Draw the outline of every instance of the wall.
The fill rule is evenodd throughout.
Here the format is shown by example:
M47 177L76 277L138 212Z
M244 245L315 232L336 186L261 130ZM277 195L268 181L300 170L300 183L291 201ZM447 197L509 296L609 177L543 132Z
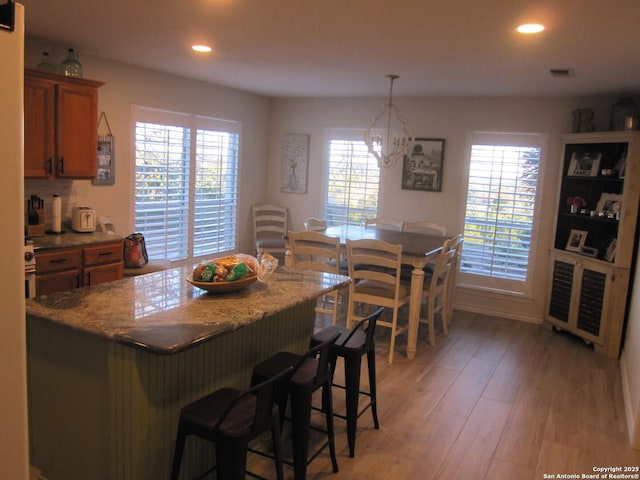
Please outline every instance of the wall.
M105 112L115 139L116 183L112 186L93 186L89 180L56 180L52 182L43 180L25 180L25 195L37 194L48 200L54 193L63 197L63 219L69 219L72 206L89 206L95 208L98 216L107 216L111 218L118 232L125 235L134 231L133 179L131 106L135 104L168 110L239 121L242 125L240 158L239 197L239 250L249 252L253 251L250 212L251 205L264 201L266 194L265 178L267 165L268 98L240 91L86 56L81 55L80 60L83 65L84 77L105 82L99 91L99 111ZM43 49L49 51L55 64L66 56L66 47L43 45L35 40L27 38L26 45L25 66L32 69L39 63Z
M455 307L538 323L542 320L547 284L548 256L551 240L560 162L561 134L571 131L572 111L580 107L592 107L595 112L596 128L601 131L608 126L610 105L616 100L605 98L398 98L395 102L414 126L418 137L445 138L445 146L442 192L422 192L401 189L401 165L397 164L382 171L379 214L410 221L427 219L446 225L449 232L461 232L467 171L466 138L469 131L529 132L544 133L548 138L543 158L541 182L541 207L537 213L540 223L540 237L534 248L531 261L533 269L533 294L529 297L518 297L464 288L458 289ZM268 185L268 198L272 202L288 206L292 217L292 228L300 228L304 218L312 216L322 217L324 178L325 134L327 127L364 129L372 117L377 114L384 99L360 98L307 99L275 99L270 119ZM281 141L283 133L304 133L310 136L307 194L281 193L280 188L280 163Z

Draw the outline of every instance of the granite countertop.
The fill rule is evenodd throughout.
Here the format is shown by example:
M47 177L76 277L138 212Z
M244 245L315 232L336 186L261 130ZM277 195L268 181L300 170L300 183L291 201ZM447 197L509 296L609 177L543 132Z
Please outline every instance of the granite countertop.
M105 243L115 241L122 241L124 237L112 233L110 234L98 232L88 233L78 233L68 230L63 234L47 234L41 237L32 237L35 252L39 251L57 248L74 247L79 247L94 244Z
M88 287L43 296L26 301L27 319L41 319L160 354L174 354L200 343L220 336L338 288L349 285L351 278L339 275L307 271L293 271L280 267L266 282L256 281L243 290L231 293L209 293L189 284L186 280L192 269L188 267L181 267Z

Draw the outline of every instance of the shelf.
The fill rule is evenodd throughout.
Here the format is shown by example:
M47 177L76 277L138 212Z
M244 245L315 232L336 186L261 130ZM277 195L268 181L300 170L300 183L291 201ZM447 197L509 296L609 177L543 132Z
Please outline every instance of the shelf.
M613 225L619 224L619 220L612 218L612 219L604 217L597 216L592 216L584 214L566 213L560 213L559 216L568 220L576 221L574 220L582 221L595 222Z

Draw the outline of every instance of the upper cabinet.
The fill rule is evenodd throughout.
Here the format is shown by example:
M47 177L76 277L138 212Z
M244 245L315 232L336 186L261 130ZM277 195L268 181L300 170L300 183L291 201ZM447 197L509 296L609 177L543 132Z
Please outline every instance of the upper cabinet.
M566 135L563 139L562 170L555 222L555 236L551 259L551 272L546 321L557 327L575 334L594 345L596 351L611 357L618 357L624 327L629 287L637 244L638 212L640 200L640 133L630 131Z
M98 88L104 83L80 78L62 76L35 70L25 70L24 110L24 174L26 178L79 178L90 179L96 176L98 102Z

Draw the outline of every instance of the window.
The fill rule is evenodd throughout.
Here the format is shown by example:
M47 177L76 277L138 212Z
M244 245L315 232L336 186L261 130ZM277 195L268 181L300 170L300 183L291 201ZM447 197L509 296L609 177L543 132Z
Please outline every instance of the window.
M376 158L369 153L363 140L363 131L359 131L340 129L332 129L329 134L324 210L324 217L329 225L348 224L363 225L364 218L377 216L380 173Z
M529 287L531 258L536 228L535 216L540 160L544 136L535 134L506 134L472 133L471 138L468 186L464 219L464 241L460 270L464 283L520 293L528 293Z
M236 246L239 123L137 107L135 112L135 230L144 234L149 257L174 261L186 261L215 254L233 252Z

